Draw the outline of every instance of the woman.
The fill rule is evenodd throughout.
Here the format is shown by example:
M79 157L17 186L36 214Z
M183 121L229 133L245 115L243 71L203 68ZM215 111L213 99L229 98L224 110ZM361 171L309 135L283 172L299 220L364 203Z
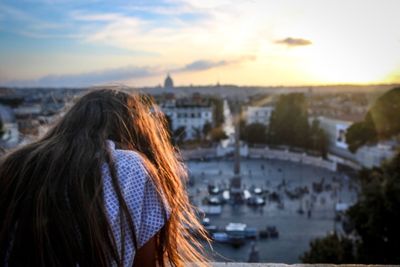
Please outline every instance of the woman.
M170 142L164 118L155 105L143 97L130 95L124 92L112 89L104 89L90 92L81 98L44 137L3 157L0 163L0 232L1 260L7 266L164 266L169 263L173 266L181 266L186 262L204 262L200 245L187 229L198 229L199 234L205 238L205 233L195 216L189 203L182 179L187 175Z

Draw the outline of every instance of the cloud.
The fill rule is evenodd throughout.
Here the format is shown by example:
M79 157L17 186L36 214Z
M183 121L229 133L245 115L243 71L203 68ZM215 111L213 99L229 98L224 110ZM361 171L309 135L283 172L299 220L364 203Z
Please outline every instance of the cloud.
M290 47L303 46L311 45L312 43L311 41L306 39L300 38L295 38L289 37L284 39L275 41L275 43L280 44L286 45Z
M127 18L129 18L118 13L89 13L81 11L77 10L79 11L74 11L70 13L71 18L78 21L97 22L112 22L122 20Z
M35 80L19 80L0 83L0 84L5 86L28 87L81 87L106 84L132 79L137 79L162 75L168 72L174 73L191 72L202 71L214 68L235 64L239 64L243 62L255 60L255 56L245 56L237 58L212 61L214 60L196 60L179 68L169 69L159 66L149 67L129 66L118 68L106 69L102 70L75 74L70 74L48 75Z
M115 82L132 78L142 78L157 75L163 73L155 68L147 67L125 66L127 67L108 69L76 74L72 74L48 75L36 80L22 80L12 81L5 83L6 86L29 87L80 87L104 84Z
M147 5L126 5L125 9L93 10L82 9L69 12L71 21L78 24L77 30L84 36L83 41L94 44L106 44L110 46L131 50L148 51L154 52L160 55L159 63L164 62L180 65L186 62L193 61L199 58L232 57L239 54L248 53L252 54L256 53L269 28L268 24L256 23L256 18L252 11L252 5L245 1L232 5L230 0L217 1L175 0L165 0L163 5L159 6ZM248 10L244 14L243 9Z
M213 60L197 60L191 63L186 65L182 68L177 70L181 72L190 71L201 71L224 66L241 63L247 61L252 61L256 59L256 57L254 56L245 56L237 59L227 60L211 61Z
M186 66L181 69L181 71L198 71L205 70L217 67L226 65L227 63L227 62L223 60L219 61L200 60L199 60L198 60L186 65Z
M146 6L147 5L136 6L134 5L125 7L125 10L136 12L134 11L145 12L147 13L167 16L175 16L193 14L199 14L200 12L196 10L191 6L187 4L182 2L178 3L169 2L169 5L165 5L157 6L152 5Z
M91 72L79 74L61 75L49 75L38 80L39 84L56 85L72 86L77 85L92 85L118 81L130 78L135 78L151 76L155 74L155 70L145 67L137 67L127 66L129 67L118 68Z

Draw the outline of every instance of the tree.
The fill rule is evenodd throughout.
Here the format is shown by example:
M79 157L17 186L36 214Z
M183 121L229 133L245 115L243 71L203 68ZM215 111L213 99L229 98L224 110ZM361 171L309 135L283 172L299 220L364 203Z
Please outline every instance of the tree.
M354 153L359 148L364 145L373 144L381 140L385 140L400 135L400 121L399 117L400 111L400 86L387 92L377 99L374 104L367 113L363 121L355 123L347 129L346 139L350 151Z
M376 167L372 169L364 169L360 171L358 175L361 191L357 203L350 208L346 213L346 219L353 229L351 234L355 237L352 243L354 249L352 249L354 262L369 264L400 264L400 254L397 252L400 247L400 152L390 162L386 162L380 167ZM348 256L342 257L342 252L349 249L347 242L335 242L330 235L322 239L311 242L309 251L304 254L301 259L305 262L313 263L313 262L347 263ZM337 262L331 257L334 255L338 258ZM343 236L337 238L346 240Z
M0 139L4 134L5 133L4 124L2 119L0 116Z
M177 142L175 143L181 144L183 143L186 137L186 127L182 126L178 128L173 132L174 140Z
M227 138L227 136L223 129L220 127L215 127L217 128L213 128L210 133L210 137L213 142L218 142L222 140Z
M318 120L314 120L309 126L308 113L308 104L303 94L299 93L291 93L293 94L282 95L280 96L275 108L271 115L267 135L267 141L272 144L279 145L284 145L302 148L308 150L308 149L319 152L323 157L327 156L329 138L325 131L321 128Z
M293 146L306 148L309 143L309 128L308 121L307 104L304 95L300 93L291 93L293 94L281 95L279 98L274 110L271 115L268 133L268 138L272 144Z
M266 143L267 139L267 128L265 125L258 123L253 123L248 125L244 126L242 140L246 141L251 144L262 144Z
M348 149L354 154L358 149L364 145L369 144L375 143L378 141L376 132L375 127L370 114L367 114L365 120L365 121L352 124L348 129L346 135L346 141L348 145Z
M321 156L325 158L326 158L328 150L328 144L329 140L328 136L325 131L321 128L320 129L320 124L319 120L315 119L312 123L311 125L310 132L310 143L310 147L312 150L320 152Z
M202 136L202 132L201 128L197 127L192 127L194 135L194 139L197 140L201 140Z
M397 252L400 247L400 168L400 152L390 162L384 163L380 168L366 169L361 171L359 175L359 179L361 187L361 194L358 202L350 208L347 214L351 223L354 227L354 231L358 239L356 246L356 255L360 263L400 264L400 254Z
M166 115L165 116L167 130L171 133L173 132L172 129L172 120L170 116Z
M327 236L323 238L318 238L311 242L310 245L311 248L310 251L304 253L299 259L304 263L311 263L309 264L322 263L338 264L343 263L354 263L353 244L351 240L345 237L337 235L336 233Z
M172 119L169 117L171 116L165 115L165 119L167 130L169 134L170 138L170 142L175 145L176 142L173 129L171 128L173 128L172 123Z
M215 97L213 97L209 99L213 103L214 109L213 115L214 119L215 125L217 127L221 126L224 122L223 106L223 99Z
M212 127L211 123L207 121L204 125L202 131L204 138L208 139L207 138L209 134L212 129Z

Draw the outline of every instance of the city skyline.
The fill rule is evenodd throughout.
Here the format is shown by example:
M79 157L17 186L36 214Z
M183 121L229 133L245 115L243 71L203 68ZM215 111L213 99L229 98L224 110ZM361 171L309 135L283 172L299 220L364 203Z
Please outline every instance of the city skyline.
M400 83L400 34L397 30L400 25L400 19L396 13L400 5L396 0L374 1L351 0L342 2L325 0L287 1L183 0L137 1L130 3L123 1L107 1L93 0L84 2L71 0L23 0L15 1L3 0L0 4L0 86L85 86L115 83L131 86L154 86L160 84L167 73L172 74L176 85L204 84L226 84L272 86L279 85L291 86L296 85L392 83Z

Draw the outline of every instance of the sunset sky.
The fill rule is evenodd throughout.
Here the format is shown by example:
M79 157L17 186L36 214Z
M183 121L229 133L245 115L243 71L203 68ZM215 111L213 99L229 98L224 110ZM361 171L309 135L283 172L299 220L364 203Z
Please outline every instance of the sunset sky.
M154 86L162 83L166 74L171 73L177 85L235 84L240 85L308 85L358 83L391 83L400 82L400 1L396 0L190 0L127 1L73 0L0 0L0 85L17 86L82 86L118 83L134 86Z

